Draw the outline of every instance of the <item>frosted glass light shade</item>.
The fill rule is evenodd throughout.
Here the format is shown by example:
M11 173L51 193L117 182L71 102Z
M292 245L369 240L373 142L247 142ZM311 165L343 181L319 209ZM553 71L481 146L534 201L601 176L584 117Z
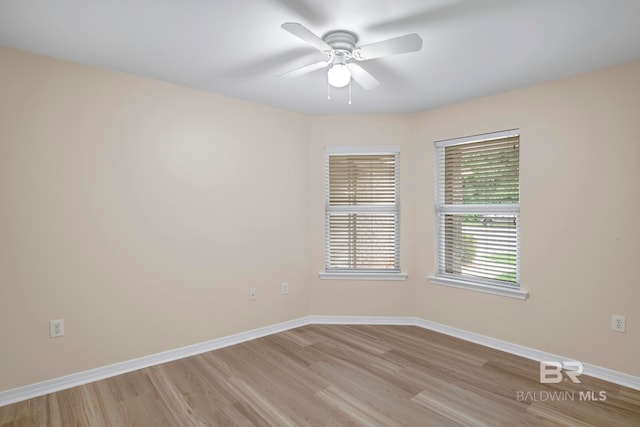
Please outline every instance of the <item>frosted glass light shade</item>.
M345 64L334 64L328 71L328 81L330 85L337 88L341 88L347 86L349 83L351 78L351 74L349 70Z

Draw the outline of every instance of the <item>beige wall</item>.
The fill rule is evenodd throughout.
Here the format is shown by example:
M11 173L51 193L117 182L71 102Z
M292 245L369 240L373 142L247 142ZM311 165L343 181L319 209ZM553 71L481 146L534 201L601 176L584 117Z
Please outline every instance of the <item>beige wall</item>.
M307 235L308 117L301 115L133 76L91 68L0 47L0 311L0 391L300 317L309 313ZM59 318L65 318L65 337L49 339L48 321ZM250 287L258 288L258 301L249 302L248 293ZM290 295L279 294L282 281L290 282Z
M307 315L415 316L640 376L639 282L640 267L640 143L640 61L415 115L341 116L306 116L159 82L0 48L0 315L0 361L0 391ZM433 272L433 141L512 128L521 129L522 282L531 299L523 301L432 285L425 278ZM324 145L401 145L402 269L410 275L405 282L361 282L318 279L324 263ZM65 318L66 337L48 339L48 320ZM611 313L627 315L627 334L610 332ZM258 287L258 301L248 302L248 288ZM290 282L290 295L280 296L280 282Z
M640 61L418 114L414 163L416 194L416 273L421 281L417 289L417 315L425 319L635 375L640 374ZM521 286L530 292L529 300L523 301L429 284L425 278L434 272L433 141L519 127L521 134ZM613 313L627 315L627 334L611 332L611 317Z

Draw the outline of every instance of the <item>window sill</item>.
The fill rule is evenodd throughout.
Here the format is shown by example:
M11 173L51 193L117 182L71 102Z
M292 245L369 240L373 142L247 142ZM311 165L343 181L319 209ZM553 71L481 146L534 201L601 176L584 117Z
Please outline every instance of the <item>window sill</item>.
M320 279L329 280L366 280L389 281L403 281L408 278L408 274L404 273L388 273L382 272L378 273L372 272L330 272L324 271L319 273Z
M512 289L504 287L480 284L468 281L456 279L433 276L429 276L428 280L433 284L458 288L470 290L502 296L524 300L526 300L528 296L528 291L517 289Z

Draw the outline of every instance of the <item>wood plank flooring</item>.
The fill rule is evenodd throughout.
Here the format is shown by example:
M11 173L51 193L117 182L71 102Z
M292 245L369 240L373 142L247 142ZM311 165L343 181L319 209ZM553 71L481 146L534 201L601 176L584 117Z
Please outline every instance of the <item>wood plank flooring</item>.
M640 426L640 392L584 376L580 385L567 381L557 385L540 384L538 363L420 328L407 326L362 326L310 325L219 350L141 370L0 408L0 426L386 426ZM599 397L602 391L607 400L585 400L586 396Z

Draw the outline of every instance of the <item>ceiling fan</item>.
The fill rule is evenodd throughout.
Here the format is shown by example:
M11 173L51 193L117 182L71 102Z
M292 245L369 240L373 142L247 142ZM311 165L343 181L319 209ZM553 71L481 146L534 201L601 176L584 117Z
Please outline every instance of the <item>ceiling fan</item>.
M327 76L329 85L339 88L349 85L352 79L365 89L373 89L381 83L362 67L354 61L365 61L385 56L418 51L422 49L422 39L418 34L414 33L373 43L363 46L357 46L358 37L355 33L344 30L338 30L330 31L320 38L300 23L285 23L280 27L311 45L323 53L327 55L327 59L282 74L277 77L297 77L316 70L328 67Z

